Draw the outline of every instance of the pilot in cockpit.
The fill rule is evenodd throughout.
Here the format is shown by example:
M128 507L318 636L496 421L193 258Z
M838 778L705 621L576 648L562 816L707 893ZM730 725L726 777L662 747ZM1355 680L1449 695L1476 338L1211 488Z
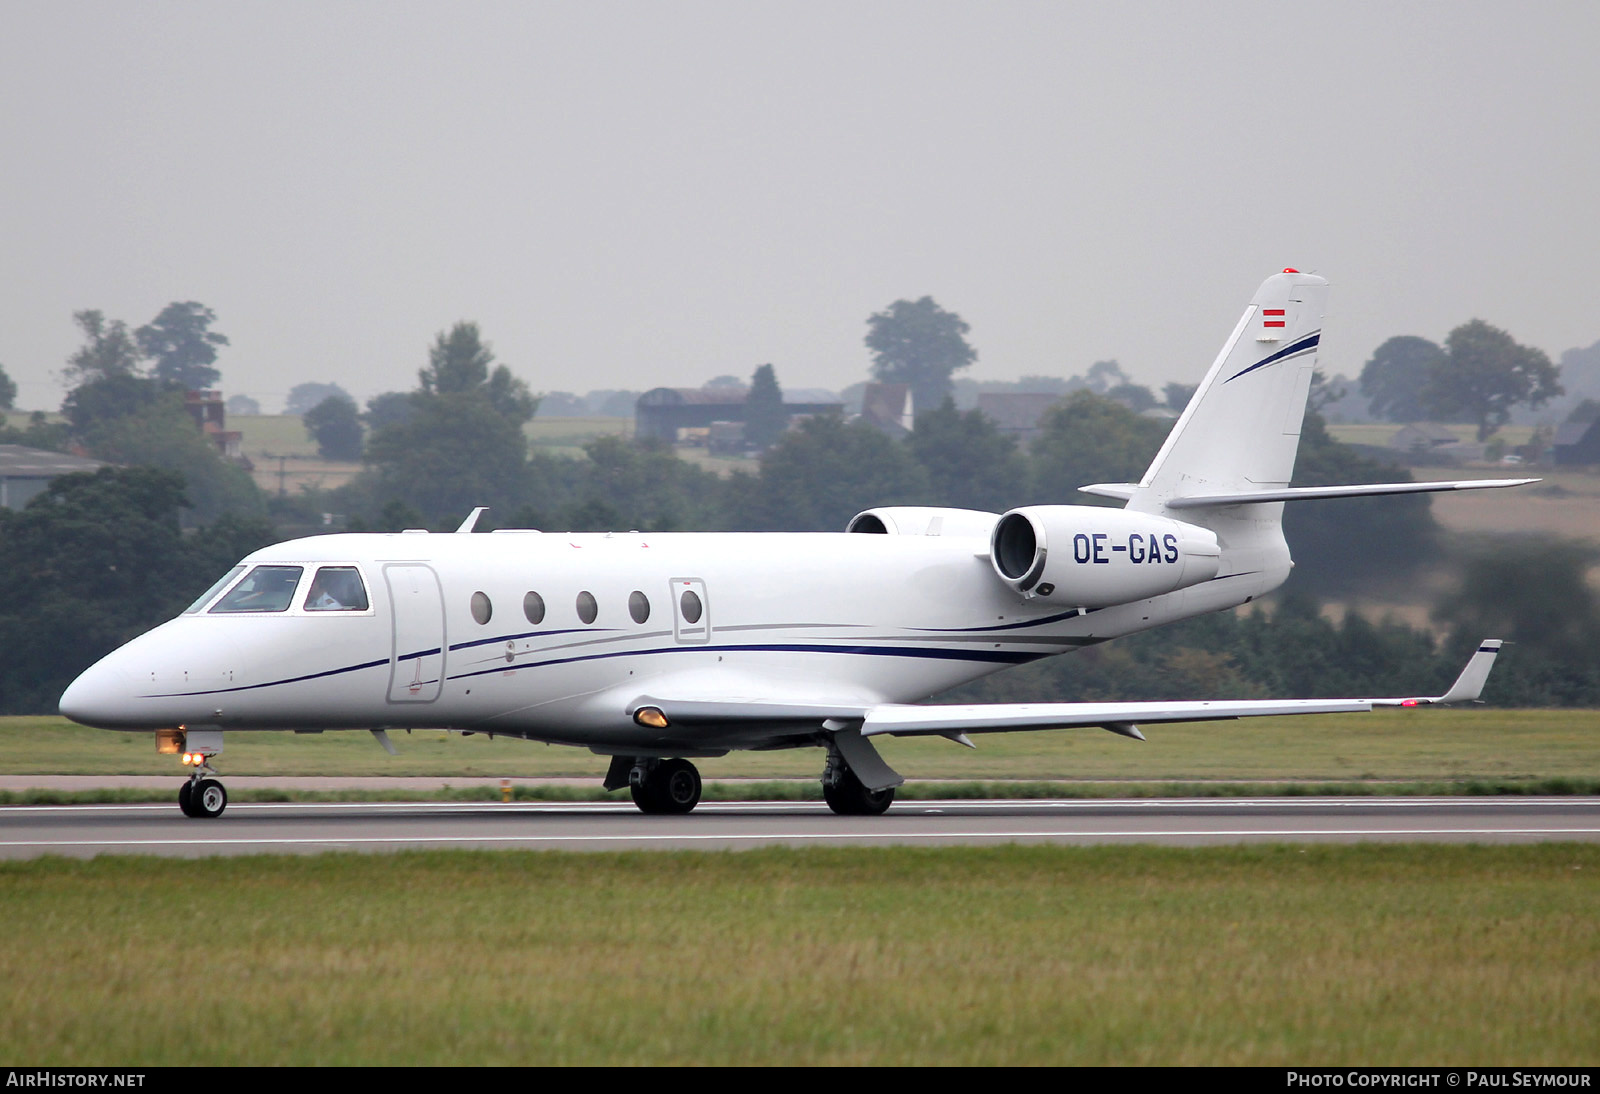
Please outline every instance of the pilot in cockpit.
M368 605L364 587L356 570L349 567L324 567L319 569L308 591L305 602L305 609L309 611L365 611Z

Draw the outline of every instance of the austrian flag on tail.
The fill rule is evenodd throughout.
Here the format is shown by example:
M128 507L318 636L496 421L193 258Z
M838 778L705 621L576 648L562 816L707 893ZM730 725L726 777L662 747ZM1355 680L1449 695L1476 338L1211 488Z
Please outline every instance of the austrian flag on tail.
M1283 328L1285 324L1285 309L1278 308L1276 309L1263 309L1263 327L1270 328Z

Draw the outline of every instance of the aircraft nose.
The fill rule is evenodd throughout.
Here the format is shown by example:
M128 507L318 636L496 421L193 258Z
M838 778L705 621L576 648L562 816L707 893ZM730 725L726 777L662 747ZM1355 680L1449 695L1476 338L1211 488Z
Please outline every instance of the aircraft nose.
M118 719L128 717L128 693L122 674L102 660L81 673L63 693L59 702L59 713L76 722L94 727L111 728L118 724Z

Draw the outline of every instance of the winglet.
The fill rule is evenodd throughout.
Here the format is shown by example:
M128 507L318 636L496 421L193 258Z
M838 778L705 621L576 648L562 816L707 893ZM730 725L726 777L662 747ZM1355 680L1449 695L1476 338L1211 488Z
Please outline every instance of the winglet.
M456 530L457 534L471 533L482 514L488 511L489 507L485 506L481 506L474 509Z
M1373 706L1407 706L1451 704L1478 700L1502 643L1500 639L1485 639L1480 644L1452 686L1441 696L1375 700Z

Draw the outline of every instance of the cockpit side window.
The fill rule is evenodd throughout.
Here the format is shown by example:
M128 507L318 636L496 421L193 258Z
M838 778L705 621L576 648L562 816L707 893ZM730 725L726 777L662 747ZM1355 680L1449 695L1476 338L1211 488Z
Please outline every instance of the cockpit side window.
M356 567L342 566L326 566L318 569L307 593L304 608L308 611L366 611L369 606L368 597L361 577Z
M242 564L234 567L210 587L185 610L184 614L191 614L197 612L218 593L242 573L245 568Z
M258 565L216 604L208 614L234 613L272 613L288 610L303 571L303 566Z

